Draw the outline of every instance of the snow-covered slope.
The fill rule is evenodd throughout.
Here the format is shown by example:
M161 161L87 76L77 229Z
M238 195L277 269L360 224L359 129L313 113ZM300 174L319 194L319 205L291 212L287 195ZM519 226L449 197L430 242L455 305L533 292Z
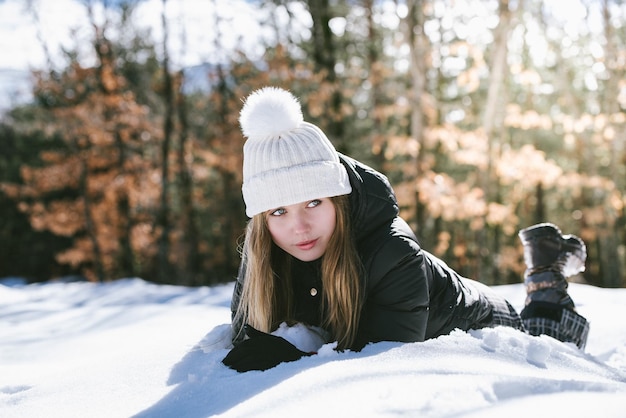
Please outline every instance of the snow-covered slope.
M572 283L570 290L580 312L591 321L591 331L586 352L546 337L531 337L508 328L485 329L468 333L458 331L437 339L415 344L383 343L369 345L361 353L338 353L326 346L319 354L263 372L236 373L220 364L228 348L231 284L209 288L190 288L154 285L135 278L106 284L75 283L32 285L0 285L0 417L205 417L212 416L251 417L255 416L288 417L328 416L357 417L417 416L538 417L558 409L559 415L571 417L626 417L626 289L603 289ZM524 296L522 285L493 287L520 309Z

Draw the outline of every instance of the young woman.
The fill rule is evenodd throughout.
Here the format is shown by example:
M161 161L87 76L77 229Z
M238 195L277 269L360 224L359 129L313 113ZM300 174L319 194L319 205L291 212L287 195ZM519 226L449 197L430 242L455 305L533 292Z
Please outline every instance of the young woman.
M286 90L269 87L254 92L247 99L239 117L245 138L242 191L249 220L242 252L242 261L232 300L234 346L223 362L237 371L262 370L312 354L300 350L279 336L270 334L282 324L304 324L330 342L337 342L337 349L361 350L368 342L386 341L417 342L447 334L457 328L464 330L503 325L525 330L525 323L534 335L546 333L584 348L588 327L586 320L574 312L564 275L584 270L585 246L578 238L562 235L553 224L541 224L519 232L526 250L528 295L527 306L520 316L508 302L480 283L462 277L437 258L421 248L415 235L399 215L398 206L392 187L382 174L338 152L318 127L304 121L298 100Z

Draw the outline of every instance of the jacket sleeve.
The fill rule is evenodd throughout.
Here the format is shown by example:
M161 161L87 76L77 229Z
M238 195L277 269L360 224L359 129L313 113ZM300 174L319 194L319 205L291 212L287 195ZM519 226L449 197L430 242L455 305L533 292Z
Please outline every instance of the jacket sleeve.
M396 235L389 238L376 253L370 263L365 304L364 305L357 345L363 345L369 342L385 341L416 342L425 340L429 311L429 281L423 253L417 242L409 237Z

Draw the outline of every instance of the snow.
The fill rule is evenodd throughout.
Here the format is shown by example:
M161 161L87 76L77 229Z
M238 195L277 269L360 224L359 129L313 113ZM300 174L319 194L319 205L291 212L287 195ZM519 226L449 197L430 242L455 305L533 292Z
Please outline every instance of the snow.
M329 343L315 355L262 372L237 373L220 364L228 351L231 285L195 288L154 285L139 279L126 279L106 284L74 283L22 284L13 280L0 283L0 416L5 418L22 417L230 417L316 417L320 416L371 417L419 416L424 417L523 417L544 416L551 410L568 417L626 417L626 289L603 289L581 284L570 284L570 292L580 311L592 324L586 352L548 337L532 337L507 327L465 332L458 331L423 343L381 343L368 345L361 353L334 351ZM525 296L522 284L492 287L520 309Z

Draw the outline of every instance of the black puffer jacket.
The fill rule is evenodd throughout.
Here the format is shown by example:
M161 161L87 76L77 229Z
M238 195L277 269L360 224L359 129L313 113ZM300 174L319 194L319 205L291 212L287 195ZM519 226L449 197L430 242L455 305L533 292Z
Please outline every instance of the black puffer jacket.
M420 248L416 237L404 220L398 216L398 205L393 191L386 177L372 169L348 157L340 156L348 172L353 191L350 196L353 229L357 246L364 268L365 301L357 341L352 348L359 349L368 342L385 341L416 342L446 334L456 328L465 330L488 325L491 315L491 307L488 301L471 285L471 281L462 278L439 259ZM294 287L296 306L294 319L314 325L319 325L320 311L321 280L319 276L319 263L296 262L293 267ZM239 303L245 268L245 261L241 266L234 293L231 307L234 314ZM242 325L233 323L235 336ZM311 296L311 288L319 290L317 295Z

